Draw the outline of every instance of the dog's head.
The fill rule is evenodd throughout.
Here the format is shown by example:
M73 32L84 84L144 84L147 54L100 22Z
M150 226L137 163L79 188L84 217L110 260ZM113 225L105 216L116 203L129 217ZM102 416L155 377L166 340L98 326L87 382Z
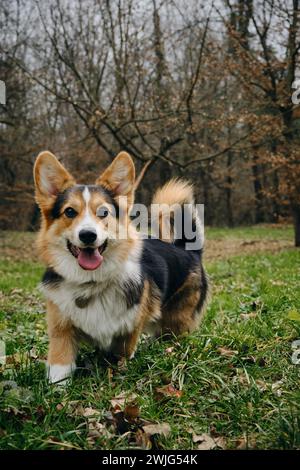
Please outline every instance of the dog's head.
M130 240L128 236L129 218L129 212L133 203L134 193L135 169L131 157L125 152L121 152L110 165L97 179L94 185L79 185L51 152L42 152L37 158L34 168L34 176L36 192L36 200L41 210L42 216L42 227L38 241L40 254L43 260L63 276L71 272L78 275L88 272L103 270L105 257L116 264L118 259L126 253ZM121 237L120 231L125 232Z

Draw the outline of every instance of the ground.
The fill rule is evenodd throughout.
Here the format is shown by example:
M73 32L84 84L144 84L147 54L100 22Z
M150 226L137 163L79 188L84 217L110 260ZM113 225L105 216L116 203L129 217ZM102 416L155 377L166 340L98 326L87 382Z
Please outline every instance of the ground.
M33 246L34 234L4 232L0 234L0 326L2 345L6 346L7 361L0 370L0 449L124 449L128 448L193 449L219 448L240 449L300 449L300 403L299 380L300 366L292 362L292 343L300 338L299 306L300 302L300 250L293 248L293 236L291 226L258 226L237 229L207 229L205 263L211 282L211 298L205 319L199 330L191 335L166 341L143 339L135 358L127 364L112 365L104 361L88 349L82 349L79 360L79 370L71 385L64 390L46 383L44 363L47 347L43 300L37 287L43 268L37 261Z

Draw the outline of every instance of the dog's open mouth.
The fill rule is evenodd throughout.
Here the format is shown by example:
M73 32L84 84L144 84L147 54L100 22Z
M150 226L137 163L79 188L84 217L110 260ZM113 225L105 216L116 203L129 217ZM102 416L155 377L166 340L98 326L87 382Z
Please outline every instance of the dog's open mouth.
M94 270L98 268L102 264L103 260L103 256L102 255L107 245L107 239L100 247L94 248L90 247L84 248L80 248L72 244L68 239L67 244L68 249L73 256L77 259L78 263L83 269L88 270Z

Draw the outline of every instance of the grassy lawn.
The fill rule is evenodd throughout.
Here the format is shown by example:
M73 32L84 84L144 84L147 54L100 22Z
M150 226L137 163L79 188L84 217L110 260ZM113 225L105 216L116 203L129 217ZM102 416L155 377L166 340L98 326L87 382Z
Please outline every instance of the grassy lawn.
M125 449L129 447L171 449L211 448L216 445L221 448L291 449L300 447L300 399L299 378L300 366L292 363L292 342L300 338L300 322L289 318L296 317L300 307L300 250L281 245L269 253L266 246L279 239L291 244L292 231L289 227L277 228L264 226L237 230L208 229L206 268L211 280L212 294L205 319L200 329L192 335L166 341L144 338L134 359L129 363L117 366L105 363L86 347L80 352L78 372L70 385L64 390L46 384L44 362L47 349L47 339L44 316L44 304L37 287L43 269L32 256L10 252L18 236L0 235L5 249L0 264L0 322L1 338L6 344L7 364L0 369L0 449ZM219 240L226 247L227 238L237 243L246 239L246 245L240 245L239 254L224 251L224 255L217 258L209 255L209 244ZM266 251L260 246L259 252L247 251L246 247L256 240L265 241ZM155 429L145 433L143 426L153 424Z

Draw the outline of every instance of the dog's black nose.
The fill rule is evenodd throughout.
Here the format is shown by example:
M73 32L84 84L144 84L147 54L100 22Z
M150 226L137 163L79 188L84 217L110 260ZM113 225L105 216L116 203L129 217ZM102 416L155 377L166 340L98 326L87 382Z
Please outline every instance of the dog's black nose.
M97 233L93 229L89 229L89 230L84 229L79 231L79 238L83 243L87 245L91 244L95 241L97 237Z

